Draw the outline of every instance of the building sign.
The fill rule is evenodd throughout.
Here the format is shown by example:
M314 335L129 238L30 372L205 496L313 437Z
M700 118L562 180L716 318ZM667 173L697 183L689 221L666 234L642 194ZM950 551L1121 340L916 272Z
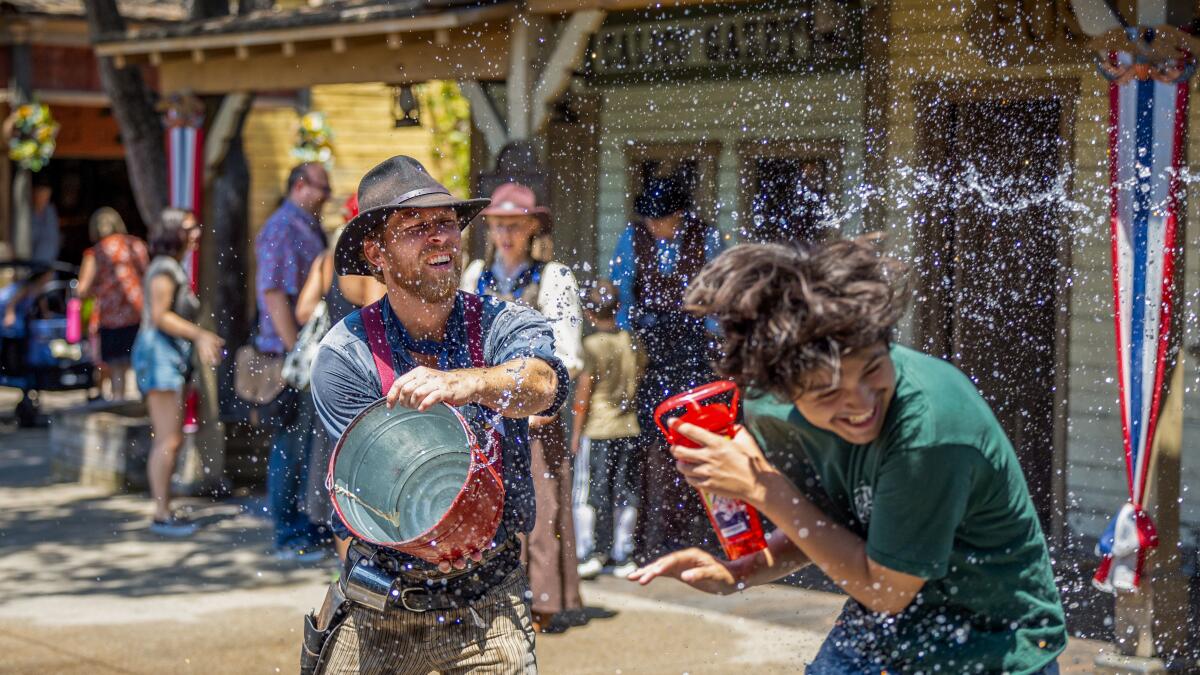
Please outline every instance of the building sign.
M815 13L809 4L785 13L734 13L607 25L594 36L586 75L600 79L656 79L660 77L711 78L729 76L730 72L761 73L765 71L802 72L818 66L857 67L861 62L861 12L837 3L819 3L820 9ZM837 13L835 17L821 14L829 11Z

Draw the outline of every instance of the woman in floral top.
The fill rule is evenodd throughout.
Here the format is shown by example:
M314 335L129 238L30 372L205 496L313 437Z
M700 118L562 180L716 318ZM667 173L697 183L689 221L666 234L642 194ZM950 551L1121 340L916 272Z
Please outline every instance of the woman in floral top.
M77 290L80 297L95 297L95 313L98 317L99 354L98 364L102 369L102 378L108 376L111 386L111 400L123 400L125 391L125 376L130 366L131 350L139 328L143 303L142 279L149 263L147 247L141 239L127 234L124 222L116 211L108 207L102 207L93 214L89 224L89 235L95 246L84 252Z

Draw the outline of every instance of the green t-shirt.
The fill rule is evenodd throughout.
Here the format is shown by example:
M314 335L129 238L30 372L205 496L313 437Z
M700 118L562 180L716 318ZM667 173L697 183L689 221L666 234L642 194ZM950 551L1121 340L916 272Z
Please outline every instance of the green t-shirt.
M853 445L806 422L792 403L768 396L746 401L746 422L770 461L832 518L865 539L868 556L881 565L928 580L908 608L895 617L871 614L855 601L849 602L838 627L853 649L873 663L906 673L1035 672L1048 664L1065 648L1066 638L1063 613L1042 531L1015 453L990 408L967 377L949 363L897 345L889 350L896 370L896 390L878 440L866 445Z

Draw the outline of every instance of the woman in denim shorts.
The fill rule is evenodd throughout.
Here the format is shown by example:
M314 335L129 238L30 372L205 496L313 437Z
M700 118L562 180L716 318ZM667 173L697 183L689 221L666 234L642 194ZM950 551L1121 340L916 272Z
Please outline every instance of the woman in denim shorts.
M173 514L170 508L170 480L183 439L183 390L191 371L193 349L205 365L214 366L221 361L223 341L215 334L195 324L199 306L180 261L198 245L201 228L191 213L177 209L165 209L149 245L152 260L144 276L144 301L140 328L133 347L132 360L139 389L143 394L152 424L153 442L147 468L148 479L154 503L154 513L150 531L167 536L189 536L197 529L195 524Z

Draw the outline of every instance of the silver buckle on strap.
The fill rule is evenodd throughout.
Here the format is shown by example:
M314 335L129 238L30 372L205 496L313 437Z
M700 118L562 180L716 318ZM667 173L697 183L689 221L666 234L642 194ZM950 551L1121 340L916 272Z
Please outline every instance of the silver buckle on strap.
M426 589L414 587L403 588L400 592L400 603L403 608L409 611L417 613L423 613L429 610L427 607L416 607L409 604L408 597L411 593L423 593L428 597L429 593Z

